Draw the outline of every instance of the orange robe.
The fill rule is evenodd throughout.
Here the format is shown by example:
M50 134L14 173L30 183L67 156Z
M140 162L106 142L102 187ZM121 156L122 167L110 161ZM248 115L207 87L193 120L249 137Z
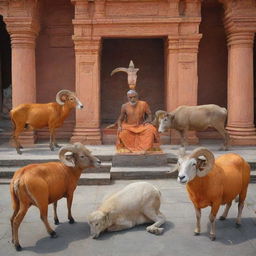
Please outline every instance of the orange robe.
M116 145L118 152L133 152L148 151L153 150L153 146L154 142L159 143L159 135L155 127L151 124L143 124L145 117L145 113L149 112L149 108L148 104L144 101L138 101L135 107L131 106L128 102L125 107L126 111L126 120L123 121L121 125L123 130L117 134L118 136L117 144Z

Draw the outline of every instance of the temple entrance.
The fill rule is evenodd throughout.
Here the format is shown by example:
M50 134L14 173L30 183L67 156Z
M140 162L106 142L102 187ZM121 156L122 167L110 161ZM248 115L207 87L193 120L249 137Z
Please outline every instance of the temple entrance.
M0 15L0 119L9 119L9 112L12 107L12 103L11 82L11 43L10 36L6 29L6 25L3 20L3 16Z
M120 113L121 105L127 101L126 94L129 89L127 82L127 74L123 72L119 72L110 77L112 70L118 67L123 67L128 68L130 60L133 60L135 68L139 68L136 89L139 94L140 99L148 102L153 113L157 110L165 108L164 101L164 39L160 38L153 38L151 39L104 39L103 44L101 60L101 124L103 128L116 121ZM104 133L103 135L103 143L104 141Z

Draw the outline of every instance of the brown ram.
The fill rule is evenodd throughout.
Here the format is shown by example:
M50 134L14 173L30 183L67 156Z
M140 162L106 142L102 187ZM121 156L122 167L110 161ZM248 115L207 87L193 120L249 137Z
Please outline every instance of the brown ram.
M20 225L29 207L33 205L39 208L41 219L44 223L47 230L51 237L56 237L56 233L50 226L47 219L48 205L52 203L54 204L54 216L55 224L59 223L56 211L57 201L63 197L67 198L68 217L70 224L75 223L71 213L71 208L74 190L76 189L78 179L85 168L100 166L100 160L91 154L89 150L84 147L81 143L76 143L73 145L69 145L61 148L59 152L59 157L62 162L53 162L37 164L30 164L16 171L12 179L10 186L10 190L13 208L13 214L11 218L12 236L12 241L17 251L22 249L19 242L18 231Z
M53 152L54 147L59 147L55 139L55 129L60 127L69 114L72 109L76 107L82 109L83 105L75 95L74 93L68 90L62 90L57 93L56 98L56 102L49 103L43 104L22 104L16 107L10 111L10 116L13 123L14 128L13 133L13 138L17 152L18 154L22 154L20 148L22 148L18 139L18 137L25 128L30 130L39 129L44 127L48 127L50 132L50 148Z

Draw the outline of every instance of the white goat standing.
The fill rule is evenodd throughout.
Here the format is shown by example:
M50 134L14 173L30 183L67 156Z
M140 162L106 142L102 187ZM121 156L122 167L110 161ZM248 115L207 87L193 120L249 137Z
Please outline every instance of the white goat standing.
M156 187L149 183L145 182L137 182L128 185L118 192L113 194L105 200L98 209L97 211L92 212L88 218L92 237L96 238L104 231L117 231L130 228L140 224L154 222L154 223L146 228L147 231L154 234L161 234L164 229L160 227L166 220L164 215L159 210L161 202L160 201L161 193Z

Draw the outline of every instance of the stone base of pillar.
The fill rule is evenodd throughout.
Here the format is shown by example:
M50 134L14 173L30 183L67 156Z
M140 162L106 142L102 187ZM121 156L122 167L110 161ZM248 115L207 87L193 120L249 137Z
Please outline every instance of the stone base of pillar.
M101 134L101 130L98 128L92 128L76 127L70 140L71 143L79 142L83 144L92 145L101 145L102 143Z
M187 134L187 143L191 145L195 145L199 143L199 140L197 136L195 131L189 131ZM180 144L181 142L181 138L178 132L174 130L171 130L171 144Z
M256 145L256 131L255 127L246 128L228 127L226 128L229 134L230 140L230 145L245 145L249 146L252 145Z

